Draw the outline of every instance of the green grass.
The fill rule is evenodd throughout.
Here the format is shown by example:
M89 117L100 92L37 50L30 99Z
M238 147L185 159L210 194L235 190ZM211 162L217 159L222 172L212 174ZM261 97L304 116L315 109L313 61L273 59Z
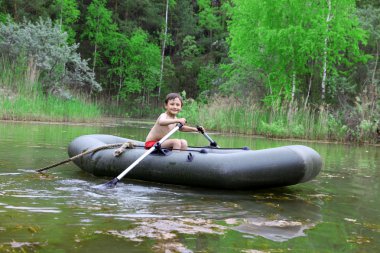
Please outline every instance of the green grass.
M3 58L0 61L0 119L11 120L26 120L49 121L65 121L82 122L93 121L101 117L101 110L96 104L86 102L85 99L63 99L50 95L44 95L41 89L41 85L38 81L38 76L31 77L28 71L28 67L25 61L8 61Z
M51 96L46 97L42 96L28 97L20 95L14 98L0 97L0 118L10 120L26 120L49 121L69 121L80 122L93 121L101 116L100 110L96 105L88 104L78 100L64 100Z
M183 111L181 115L195 124L201 124L207 129L222 132L261 135L270 137L287 138L297 138L319 140L333 140L344 141L347 133L345 126L331 116L328 109L322 107L317 109L313 109L309 107L299 107L295 104L269 108L261 107L252 102L243 103L230 98L215 97L207 104L198 104L197 102L185 103Z

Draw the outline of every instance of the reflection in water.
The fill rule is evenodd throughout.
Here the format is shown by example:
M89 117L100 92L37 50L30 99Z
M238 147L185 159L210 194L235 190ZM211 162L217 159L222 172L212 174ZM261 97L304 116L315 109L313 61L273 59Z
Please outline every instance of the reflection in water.
M210 220L191 218L163 219L154 219L151 218L147 219L141 220L136 223L137 227L129 230L118 231L114 230L109 230L105 232L106 234L129 239L133 241L142 241L146 238L150 238L154 239L165 240L173 239L177 237L177 233L189 234L192 235L199 233L214 234L221 234L225 227L220 225L214 224ZM100 231L99 231L96 233L105 233Z
M86 185L85 189L79 190L75 187L56 188L61 190L69 191L73 193L81 192L82 198L70 198L80 206L86 206L92 210L99 210L101 206L111 207L105 212L92 213L93 216L111 217L121 220L127 220L132 222L137 226L129 230L116 231L114 230L102 231L107 234L139 241L146 237L160 239L176 237L177 233L191 234L202 233L219 234L229 228L243 233L261 236L274 241L283 241L305 235L303 231L312 227L321 220L320 208L310 202L304 201L290 192L275 195L271 192L251 195L247 192L233 193L226 191L207 191L197 190L181 187L129 184L122 183L115 188L101 191L85 183L77 184L76 180L65 180L59 182L65 184ZM216 220L223 223L225 225L215 224ZM303 210L296 214L294 210Z
M245 219L242 224L234 228L236 230L240 232L261 236L270 240L275 241L282 242L294 238L301 236L305 236L304 230L314 227L316 225L313 223L303 224L302 222L281 220L267 221L264 219L259 218L257 219Z

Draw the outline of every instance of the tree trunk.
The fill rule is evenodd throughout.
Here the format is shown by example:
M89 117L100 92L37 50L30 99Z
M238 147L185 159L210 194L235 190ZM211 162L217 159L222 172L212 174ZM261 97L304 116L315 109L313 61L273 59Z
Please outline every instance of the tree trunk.
M308 98L309 100L311 90L312 82L312 77L314 76L310 75L309 82L308 90L307 95L305 101L305 102L304 106L305 110L308 102Z
M33 86L38 79L39 73L37 68L36 61L33 56L29 56L28 61L27 78L26 87L28 91L32 91L33 90Z
M296 87L296 73L297 72L293 71L292 80L292 88L291 99L291 103L293 103L295 95Z
M95 73L96 60L97 50L97 41L98 27L97 25L95 39L94 52L93 67L93 73ZM99 15L97 18L97 22L99 25Z
M162 53L161 66L159 82L158 91L158 99L160 99L161 91L161 86L163 75L164 64L165 52L166 42L167 36L168 20L168 16L169 0L167 0L166 3L165 23L164 40L163 39L162 49Z
M96 60L97 48L97 43L95 43L94 54L93 65L93 69L91 70L95 73Z
M326 32L326 36L324 40L324 44L323 61L323 71L321 87L321 96L323 102L325 99L326 89L327 71L327 59L328 41L329 23L330 22L332 18L331 13L331 0L327 0L328 8L328 13L326 19L326 27L327 25Z
M378 95L377 93L376 76L377 69L379 57L379 42L377 42L376 45L376 49L375 64L372 75L372 78L369 91L370 91L371 94L369 94L371 101L370 100L371 106L371 116L375 112L377 103Z
M119 106L120 93L122 88L122 77L119 77L119 84L117 96L117 106Z

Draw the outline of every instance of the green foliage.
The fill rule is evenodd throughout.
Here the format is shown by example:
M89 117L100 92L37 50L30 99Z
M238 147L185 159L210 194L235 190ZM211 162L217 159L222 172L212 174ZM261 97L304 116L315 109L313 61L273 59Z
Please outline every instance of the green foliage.
M200 106L198 102L193 99L189 98L187 98L187 94L185 90L183 90L180 94L183 100L183 104L182 109L179 116L180 117L186 118L187 122L191 122L193 123L188 123L193 125L197 124L198 115L200 108L199 109Z
M197 18L192 5L191 1L177 1L172 12L171 19L173 20L170 26L174 39L175 37L176 44L181 44L177 42L182 42L185 37L189 35L194 36L198 35L200 29L197 25Z
M54 8L57 13L57 15L59 19L59 24L61 24L64 31L68 32L68 42L72 44L73 43L75 43L75 38L76 34L75 31L72 26L74 24L79 20L80 13L77 2L74 0L54 0L53 8Z
M195 37L189 35L185 37L182 43L182 50L180 53L180 54L183 59L182 63L185 68L189 70L191 70L194 66L195 63L193 59L200 55L200 50L197 45L195 39Z
M260 73L247 65L242 63L241 61L234 61L229 64L222 64L220 67L222 71L223 81L220 86L220 90L223 95L231 95L238 97L242 97L261 98L265 96L265 91L262 82L263 78Z
M116 29L116 27L112 20L112 12L106 8L106 0L93 0L87 9L85 27L84 31L82 36L87 38L93 43L98 44L102 44L106 42L107 36L110 33L114 32Z
M106 8L106 0L93 0L87 9L85 26L84 30L82 34L82 38L87 38L94 47L93 54L93 69L94 71L96 66L102 64L97 62L97 58L102 55L102 49L106 51L106 46L108 42L112 35L116 32L117 28L112 19L112 12ZM98 52L98 47L101 49Z
M212 1L206 0L198 0L198 4L200 11L198 15L199 17L199 23L201 27L203 27L208 30L221 30L222 28L221 20L221 16L217 14L218 9L213 7L212 5Z
M278 121L270 123L271 124L261 121L260 127L263 134L264 134L267 136L289 136L289 135L286 130L287 130L287 127L285 123L281 121Z
M364 8L358 10L358 14L362 25L364 29L368 32L368 43L364 49L366 52L372 56L366 65L361 67L357 69L358 82L362 82L364 87L362 95L368 97L366 98L372 105L372 114L374 114L379 100L378 94L380 93L380 69L379 65L380 51L380 5L376 8L373 6L367 6Z
M343 124L339 119L335 118L332 114L328 114L327 127L328 130L330 134L330 138L333 139L344 140L345 136L346 137L348 129L347 126L343 125Z
M312 1L293 1L289 7L289 1L256 1L234 0L234 6L231 10L231 20L229 24L231 49L230 55L235 61L239 61L243 66L247 65L264 77L263 81L267 89L265 100L271 103L284 99L288 100L295 95L292 92L306 90L307 83L303 82L305 76L311 75L318 78L322 76L325 52L327 52L327 72L332 75L340 72L353 63L364 60L359 49L359 42L365 41L364 32L358 26L357 19L354 14L354 1L332 0L333 7L330 20L325 20L329 9L326 2L317 3ZM327 39L327 49L325 43Z
M359 127L360 135L360 139L366 141L370 140L375 138L375 133L378 126L378 122L376 121L362 120L360 123Z
M207 96L209 96L218 92L222 83L223 83L224 79L222 76L222 71L220 67L217 65L209 64L201 67L198 76L197 80L197 84L199 88L200 93L199 98L200 99L205 102L207 101Z
M0 23L5 23L7 20L7 15L4 11L3 2L5 0L0 0Z
M109 44L109 50L108 55L110 58L113 65L109 72L112 75L116 75L121 80L121 84L119 95L122 99L127 99L129 94L138 93L143 91L148 93L153 91L157 86L160 67L160 60L161 56L159 47L154 44L149 42L147 33L141 30L137 30L129 39L121 34L114 34L114 39ZM115 54L121 49L122 54Z

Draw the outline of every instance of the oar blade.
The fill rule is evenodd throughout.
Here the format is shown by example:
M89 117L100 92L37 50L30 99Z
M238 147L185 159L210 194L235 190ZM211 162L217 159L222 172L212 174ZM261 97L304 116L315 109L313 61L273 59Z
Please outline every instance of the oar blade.
M114 188L119 181L119 180L117 177L112 180L103 185L101 185L105 188Z

